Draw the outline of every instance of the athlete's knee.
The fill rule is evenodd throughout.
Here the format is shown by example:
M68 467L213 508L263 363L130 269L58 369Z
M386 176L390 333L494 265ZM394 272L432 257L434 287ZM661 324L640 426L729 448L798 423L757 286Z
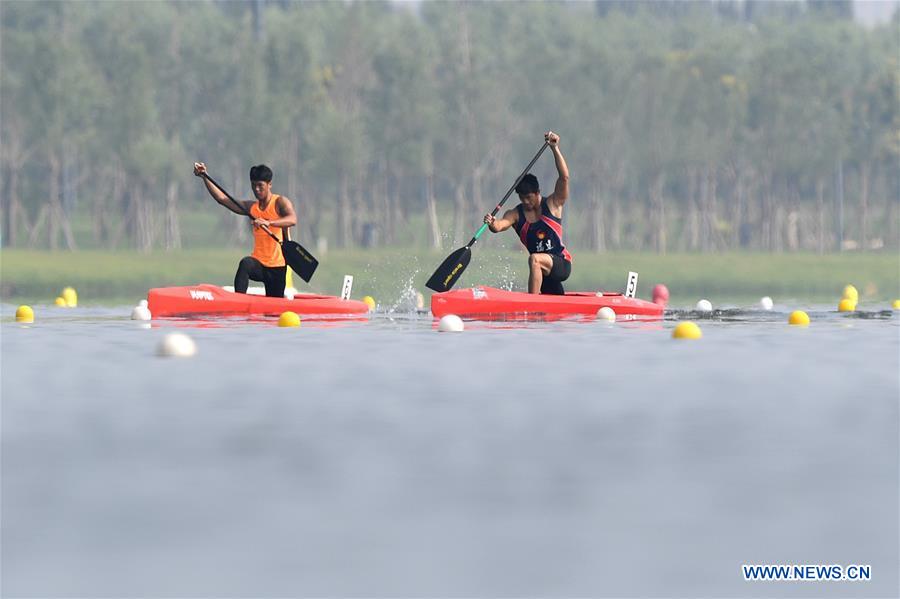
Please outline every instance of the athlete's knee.
M250 272L255 267L256 259L250 256L246 256L240 260L238 268L245 272Z
M539 271L545 274L549 274L552 269L553 263L552 259L546 254L531 254L529 258L529 263L531 270L535 272Z

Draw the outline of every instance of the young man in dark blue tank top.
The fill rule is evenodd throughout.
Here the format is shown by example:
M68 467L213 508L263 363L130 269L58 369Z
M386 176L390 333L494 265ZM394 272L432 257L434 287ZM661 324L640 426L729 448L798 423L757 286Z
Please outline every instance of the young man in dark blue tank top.
M558 176L553 194L542 198L538 179L530 173L524 176L515 189L521 201L520 205L505 212L501 218L495 218L488 214L483 218L492 232L497 233L513 227L529 254L529 293L538 293L560 295L564 293L562 283L570 276L572 258L563 243L562 212L569 195L569 174L567 165L559 148L559 136L550 130L544 135L554 155Z

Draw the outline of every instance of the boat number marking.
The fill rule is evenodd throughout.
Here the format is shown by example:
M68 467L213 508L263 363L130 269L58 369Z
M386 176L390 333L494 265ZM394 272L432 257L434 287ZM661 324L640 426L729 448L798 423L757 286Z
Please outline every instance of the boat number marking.
M628 278L626 288L625 296L631 298L635 297L636 293L636 289L638 277L638 272L629 271Z
M345 275L344 277L342 290L341 295L341 300L349 300L351 293L353 281L353 275Z

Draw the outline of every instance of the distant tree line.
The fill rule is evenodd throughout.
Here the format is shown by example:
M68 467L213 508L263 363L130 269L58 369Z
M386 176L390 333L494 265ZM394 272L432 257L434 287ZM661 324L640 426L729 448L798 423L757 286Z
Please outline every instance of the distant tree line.
M850 2L602 2L592 3L424 2L415 7L379 2L4 2L0 3L0 192L3 246L78 249L72 223L77 214L90 221L92 247L178 248L192 239L182 224L186 212L215 209L190 173L193 160L205 160L214 176L234 193L248 198L248 168L266 162L276 171L275 189L294 199L301 221L295 236L341 248L414 242L444 249L468 238L539 145L547 128L559 131L572 174L572 200L566 216L568 242L576 248L666 251L892 249L900 248L900 148L898 20L872 29L853 22ZM248 224L221 210L224 243L246 243ZM555 175L549 160L535 169L548 191Z

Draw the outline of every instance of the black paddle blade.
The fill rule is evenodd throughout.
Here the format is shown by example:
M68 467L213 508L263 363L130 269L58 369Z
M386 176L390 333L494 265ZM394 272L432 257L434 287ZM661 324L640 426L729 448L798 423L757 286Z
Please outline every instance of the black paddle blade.
M444 292L450 290L457 281L469 263L471 258L471 251L469 247L464 247L457 250L447 257L430 278L426 284L427 287L437 292Z
M282 244L282 252L286 262L304 281L308 283L312 277L318 265L318 261L307 251L296 242L288 240Z

